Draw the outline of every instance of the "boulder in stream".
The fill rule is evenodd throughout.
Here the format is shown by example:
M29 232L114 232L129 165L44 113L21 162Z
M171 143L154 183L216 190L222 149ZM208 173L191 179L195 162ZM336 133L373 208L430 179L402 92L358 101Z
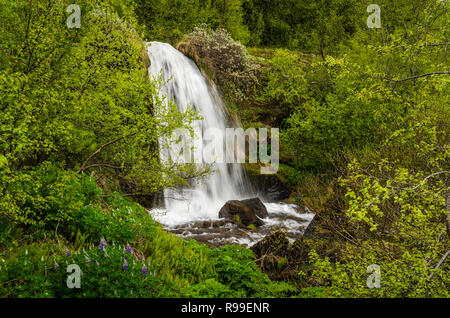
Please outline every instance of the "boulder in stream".
M233 200L229 201L223 206L219 212L219 217L234 222L240 223L246 226L254 225L255 226L260 226L265 223L260 219L267 217L268 213L266 208L259 198L252 198L254 199L243 200L241 201L237 200Z

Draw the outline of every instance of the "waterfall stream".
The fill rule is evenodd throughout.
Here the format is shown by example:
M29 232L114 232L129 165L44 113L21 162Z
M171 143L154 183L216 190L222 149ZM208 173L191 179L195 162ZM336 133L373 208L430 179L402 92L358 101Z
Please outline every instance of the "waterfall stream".
M164 207L150 211L154 218L168 229L183 237L192 237L199 240L202 236L206 242L220 244L236 243L249 246L269 232L275 226L280 226L289 230L293 238L301 233L312 217L312 213L299 213L297 206L281 203L269 203L265 202L269 215L261 229L252 233L245 233L229 224L213 223L219 220L218 213L222 206L229 200L241 200L255 196L247 182L241 164L234 164L216 163L214 167L214 171L204 182L182 190L166 189L164 195ZM175 102L180 111L185 111L189 105L204 118L201 122L194 122L198 131L204 131L211 127L224 131L227 127L227 119L225 107L214 84L209 83L193 61L185 56L169 44L157 42L151 42L146 45L151 62L149 69L149 76L153 78L161 75L165 84L160 91L160 94ZM167 156L166 149L161 149L161 157ZM224 142L219 138L208 142ZM214 146L226 149L223 144ZM207 141L202 141L204 147Z

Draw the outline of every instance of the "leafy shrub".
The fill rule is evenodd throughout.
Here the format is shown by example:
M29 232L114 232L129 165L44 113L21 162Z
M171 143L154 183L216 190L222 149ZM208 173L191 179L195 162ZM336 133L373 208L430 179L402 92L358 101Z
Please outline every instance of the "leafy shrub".
M314 250L310 254L314 268L313 276L329 287L328 291L334 296L343 297L449 297L450 277L448 273L450 269L447 261L449 241L446 225L448 214L445 203L448 190L448 171L444 170L448 165L450 154L447 137L442 128L436 127L435 121L418 123L410 129L398 131L381 148L381 153L390 153L396 160L385 159L378 162L360 162L355 160L348 166L349 172L341 181L346 190L345 197L348 205L344 216L349 222L347 229L352 232L352 237L339 247L339 256L333 259ZM366 283L368 276L367 267L376 263L380 268L380 288L368 289ZM412 164L408 157L402 162L395 157L415 148L415 162ZM402 136L400 144L394 140Z
M88 236L88 239L97 239L102 236L122 242L131 241L138 239L138 234L150 235L154 229L155 224L146 210L139 205L123 197L116 192L100 200L100 195L104 194L92 177L78 174L72 171L63 170L56 165L46 162L22 176L20 180L11 185L10 191L15 192L15 203L16 209L6 211L6 217L19 224L56 232L63 235L69 239L74 239L78 231Z
M13 202L10 202L13 208L9 210L0 210L5 216L21 224L54 229L58 223L68 223L73 220L74 212L78 211L91 202L95 202L101 191L96 185L95 182L85 177L80 177L71 171L65 171L56 165L49 162L45 162L35 168L23 173L10 183L9 187L9 191L14 194Z
M294 288L286 283L272 283L267 276L261 272L254 261L254 255L252 251L246 248L239 246L230 245L221 247L210 251L209 256L217 274L217 280L224 285L235 291L237 297L268 297L266 296L282 297L295 290Z
M307 288L303 288L299 294L296 296L299 298L325 298L327 295L327 288L325 287L305 287Z
M215 29L219 28L223 28L227 30L231 33L234 39L244 42L249 41L250 35L246 27L243 22L243 12L241 6L242 0L213 1L195 0L186 1L170 0L163 1L153 0L135 0L136 4L136 13L141 23L146 26L146 34L147 38L173 43L179 40L183 35L191 31L194 26L201 24L206 24Z
M97 239L103 236L121 242L131 242L151 237L157 226L147 211L141 206L136 203L124 198L119 193L113 193L101 203L97 201L87 205L73 213L73 221L68 226L68 232L69 237L73 238L77 231L84 233L89 235L91 239Z
M305 76L304 63L298 54L289 51L285 49L277 49L263 72L263 76L265 84L260 93L258 100L262 105L271 105L270 111L275 112L272 116L274 122L280 124L282 120L287 117L295 108L300 109L300 105L308 96L308 88Z
M183 294L191 284L196 284L210 277L214 277L214 270L213 265L207 257L208 248L193 241L188 242L176 237L174 234L168 233L159 226L150 239L142 244L142 249L149 255L148 260L160 271L166 282L168 282L172 285L171 289L175 291L178 296Z
M239 296L239 293L230 289L230 287L218 282L215 279L211 278L192 286L188 289L186 293L186 297L201 298L230 298L234 297Z

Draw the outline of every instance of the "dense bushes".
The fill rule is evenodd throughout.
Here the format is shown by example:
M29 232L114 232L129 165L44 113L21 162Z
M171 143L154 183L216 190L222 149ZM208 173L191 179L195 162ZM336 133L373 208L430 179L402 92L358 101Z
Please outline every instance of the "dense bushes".
M54 231L68 238L74 238L80 232L89 240L104 236L115 240L124 241L136 239L139 233L152 231L154 225L149 215L142 207L123 198L117 192L107 195L98 187L94 178L78 174L72 171L67 171L46 162L30 171L22 180L10 184L10 190L16 194L14 198L17 210L8 210L3 213L3 218L32 230ZM129 212L133 211L132 217ZM138 217L140 222L136 223Z
M365 6L357 1L312 1L278 0L274 1L262 0L246 0L243 5L245 22L254 36L250 44L255 45L286 47L292 49L300 49L324 56L331 53L335 53L342 42L350 38L362 23L362 17L365 13Z
M48 260L49 250L53 246L46 244L32 244L27 246L23 245L11 252L6 260L4 258L0 259L0 293L2 297L12 297L27 298L31 297L46 298L55 296L54 287L48 275L55 277L55 272L51 271L53 264Z
M178 297L284 297L296 292L289 284L272 282L255 266L253 253L248 249L232 246L214 250L193 241L187 242L157 227L152 231L139 232L136 238L126 243L120 240L88 240L82 235L77 236L71 244L61 237L59 242L47 241L36 243L21 243L21 247L14 247L16 241L12 240L0 249L0 286L0 294L4 297ZM69 289L66 284L68 274L66 270L69 264L77 264L81 270L81 288ZM135 218L131 202L128 219L133 220L133 227L145 220ZM117 237L118 230L113 233Z
M317 214L320 230L330 239L335 239L340 252L330 257L320 252L311 254L314 286L309 292L327 296L448 297L448 268L446 261L449 237L446 231L449 159L448 148L449 106L446 42L449 32L445 22L449 14L448 3L432 1L405 2L402 9L390 1L383 1L383 24L383 32L355 27L361 19L351 13L348 26L333 11L340 6L333 2L325 10L332 8L330 19L313 27L312 40L303 44L319 48L320 57L286 50L251 49L262 69L254 95L251 91L245 101L233 100L244 124L257 123L281 128L282 136L281 174L296 188L303 199ZM290 14L288 1L275 9L257 13L255 2L246 2L249 17L258 33L264 16ZM382 290L368 290L366 284L366 267L371 264L379 264L383 269ZM288 20L273 20L264 26L278 30L272 39L273 43L286 43L291 24ZM314 18L325 18L315 11ZM339 38L341 34L354 36Z
M41 245L31 244L22 247L11 254L7 260L2 262L2 273L0 277L2 284L0 294L4 297L104 297L112 298L117 297L159 297L164 288L161 279L152 265L141 259L137 259L131 250L127 251L123 246L109 244L105 247L91 248L77 251L63 250L61 246L48 244ZM67 269L69 264L75 264L79 266L81 271L80 288L68 288L67 281L69 275Z
M245 45L257 46L286 47L292 49L300 49L324 56L337 52L341 43L351 37L364 23L363 17L366 13L366 7L358 1L323 1L267 0L202 0L188 1L168 0L164 1L148 0L135 0L135 11L139 18L140 23L145 26L145 32L148 39L168 42L174 44L182 38L184 34L189 33L202 23L215 30L222 28L228 31L234 39Z
M243 22L243 13L241 5L242 0L196 0L192 1L168 0L163 1L153 0L135 0L136 4L136 13L141 24L145 25L145 32L148 39L168 42L174 44L178 41L187 33L193 31L195 27L201 24L206 24L215 29L219 28L223 28L232 34L233 38L245 44L251 37L247 28Z
M397 132L390 140L390 144L384 144L382 150L393 147L405 154L409 148L416 148L416 160L413 164L408 158L392 161L391 157L380 161L360 162L356 160L349 166L349 174L341 180L346 189L345 198L349 205L345 212L351 223L352 238L341 248L338 262L331 262L327 259L314 254L316 266L315 276L323 278L332 287L329 291L339 296L425 297L449 297L448 293L450 282L448 273L449 267L445 260L448 255L449 236L446 227L447 218L446 197L448 193L448 161L450 157L448 146L448 134L436 127L434 123L425 121L407 131ZM374 263L381 267L381 289L368 291L364 283L365 268Z
M295 290L285 283L273 283L255 266L253 253L248 249L232 246L216 249L211 249L194 241L187 242L168 233L155 223L145 209L117 193L105 194L91 177L62 169L47 162L30 171L30 179L18 184L24 199L17 201L17 205L24 214L4 214L0 219L0 295L4 297L178 297L182 296L199 297L231 297L286 296ZM79 265L82 273L80 289L69 289L65 283L69 274L65 271L70 264Z
M0 127L0 294L4 297L175 297L187 295L229 297L234 296L251 297L275 287L279 296L291 287L271 283L253 262L252 253L245 249L229 248L222 254L192 241L186 242L166 232L155 223L143 207L123 197L118 191L130 191L129 196L152 194L169 185L184 184L187 176L196 177L196 168L183 166L167 167L160 161L157 142L163 134L170 134L173 129L187 126L196 116L191 110L180 114L173 103L165 104L158 97L157 90L161 83L149 81L142 63L143 44L133 18L134 5L127 6L114 1L82 1L82 28L78 30L65 27L65 3L52 6L44 2L6 2L0 16L8 25L0 31L0 37L5 49L1 50L0 89L2 93ZM73 263L80 266L82 272L81 289L70 289L66 287L67 266ZM231 2L224 10L236 10ZM232 272L226 269L231 258ZM102 238L105 245L97 246ZM233 42L234 48L243 49Z
M310 257L315 270L312 276L319 286L326 286L327 295L346 297L448 297L449 280L447 264L449 235L446 229L448 215L449 157L449 95L441 92L448 91L449 82L444 54L439 44L449 31L448 27L442 27L443 18L448 19L449 9L448 4L431 1L412 5L425 6L412 20L404 16L403 27L396 18L389 16L384 22L391 33L387 36L377 32L360 32L353 40L351 45L342 50L348 54L340 58L328 58L313 65L314 82L322 89L319 93L311 89L309 99L287 120L288 128L285 132L285 142L295 150L300 160L312 159L328 181L318 188L318 181L300 181L299 192L321 192L314 202L313 208L318 214L321 228L329 230L329 237L339 237L340 249L331 257L312 250ZM381 269L381 289L369 289L366 284L367 266L377 264ZM409 6L404 11L412 10Z

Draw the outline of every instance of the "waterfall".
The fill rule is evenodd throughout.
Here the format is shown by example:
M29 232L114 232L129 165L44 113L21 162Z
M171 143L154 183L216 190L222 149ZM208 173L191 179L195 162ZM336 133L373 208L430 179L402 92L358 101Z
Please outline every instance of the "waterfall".
M209 85L206 79L193 61L185 56L169 44L157 42L150 42L148 46L148 52L151 62L149 73L152 78L161 75L165 84L159 93L178 104L178 110L185 111L188 105L203 117L200 128L198 121L194 123L198 131L204 131L209 128L216 128L224 132L227 127L227 121L225 107L214 85ZM245 194L247 188L244 184L244 174L240 164L215 163L211 174L205 182L182 190L176 190L166 189L164 195L165 204L164 213L156 217L164 225L175 225L197 220L206 220L217 219L220 208L229 200L243 199L249 196ZM228 151L223 144L216 146ZM211 142L223 142L219 138ZM202 146L207 146L204 140Z
M264 202L269 215L264 221L264 225L253 231L244 231L238 227L228 224L217 227L212 225L214 220L220 222L218 215L221 208L229 200L240 200L252 197L251 186L247 184L241 164L235 164L215 163L212 172L203 183L195 184L188 188L180 189L165 189L164 194L164 207L152 209L150 212L155 220L164 225L167 230L187 239L192 238L213 244L239 244L249 246L260 240L275 228L283 228L287 230L288 238L293 241L302 234L314 215L305 207L301 208L292 204ZM193 61L168 44L157 42L150 42L147 47L151 63L148 74L152 78L162 77L164 85L160 90L159 94L167 100L173 100L177 105L178 110L185 111L189 105L204 119L200 122L194 122L194 129L202 132L210 128L218 129L223 135L227 127L226 109L213 83L208 83L206 79ZM215 146L225 151L230 151L224 144L225 138L214 139ZM163 160L167 157L166 149L162 147L160 156ZM212 140L200 140L203 146Z

